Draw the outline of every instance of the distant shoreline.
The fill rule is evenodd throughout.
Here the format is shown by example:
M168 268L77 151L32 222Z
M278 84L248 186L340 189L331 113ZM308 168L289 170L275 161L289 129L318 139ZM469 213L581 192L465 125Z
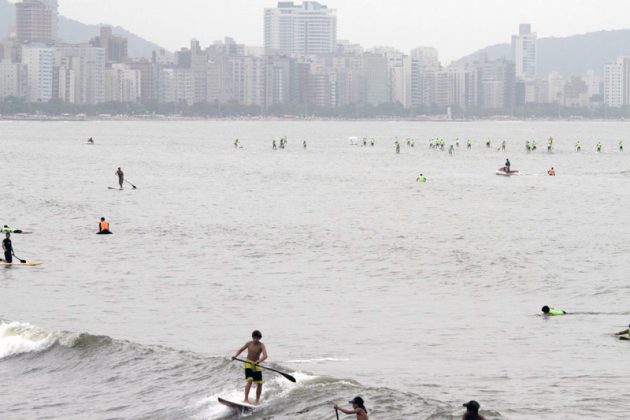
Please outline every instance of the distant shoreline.
M629 120L622 118L613 119L576 117L572 118L521 118L497 116L493 117L480 117L464 119L460 118L420 117L409 118L397 117L367 118L304 117L295 117L291 116L281 117L276 116L254 117L197 117L177 115L64 115L57 116L32 114L20 114L18 115L0 115L0 121L27 121L50 122L83 122L106 121L153 121L157 122L172 121L227 121L252 122L289 121L302 122L312 121L323 122L327 121L336 122L431 122L452 123L475 122L595 122L628 122Z

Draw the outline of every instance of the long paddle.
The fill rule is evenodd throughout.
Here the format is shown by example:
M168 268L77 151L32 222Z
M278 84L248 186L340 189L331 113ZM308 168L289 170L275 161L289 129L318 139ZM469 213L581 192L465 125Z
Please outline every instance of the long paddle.
M259 364L258 366L264 369L272 371L282 375L283 376L288 380L295 383L296 379L292 376L290 375L269 367L263 366ZM245 360L237 358L232 359L235 360L246 363L252 363Z
M339 420L339 418L338 409L336 408L335 407L336 419Z
M18 257L12 252L12 255L20 261L20 263L25 264L28 262L25 260L23 260Z
M137 187L133 184L127 180L124 181L131 185L133 189L137 189Z

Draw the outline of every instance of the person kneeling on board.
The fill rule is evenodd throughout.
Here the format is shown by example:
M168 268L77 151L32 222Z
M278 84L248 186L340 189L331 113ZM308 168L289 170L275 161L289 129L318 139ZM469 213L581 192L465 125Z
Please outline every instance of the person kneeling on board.
M368 416L367 409L364 405L364 401L361 397L357 396L352 400L348 402L353 406L352 410L343 409L337 405L334 406L335 410L340 411L345 414L356 414L356 420L368 420Z
M4 225L4 227L0 229L0 232L5 233L13 233L20 234L24 232L21 230L9 227L6 225Z
M617 336L619 336L619 339L624 340L630 340L630 324L628 328L615 334Z
M234 360L247 348L247 355L246 362L244 366L245 370L246 382L244 393L244 403L250 404L249 397L249 393L253 382L256 386L256 398L255 405L259 404L262 392L263 381L262 376L262 370L259 365L261 363L268 358L266 347L260 340L262 339L262 335L260 331L256 330L252 332L252 340L244 344L235 354L231 359Z
M103 217L101 217L99 224L99 230L98 234L112 234L112 233L109 229L109 222Z
M557 316L566 315L567 313L566 311L549 307L549 306L546 305L542 307L543 316Z
M555 176L556 174L555 169L553 167L549 170L548 171L548 175L551 176Z

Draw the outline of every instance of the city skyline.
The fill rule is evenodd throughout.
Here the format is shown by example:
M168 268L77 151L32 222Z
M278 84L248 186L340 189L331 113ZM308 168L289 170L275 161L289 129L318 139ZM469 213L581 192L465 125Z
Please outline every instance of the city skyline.
M388 2L387 7L355 0L335 0L322 3L336 10L339 23L338 39L347 40L367 47L390 46L406 51L420 45L435 47L440 51L440 60L446 64L487 46L510 41L506 38L521 22L529 22L534 26L539 38L554 36L559 37L594 31L627 28L630 21L630 11L621 0L612 0L605 9L596 1L587 0L577 8L571 2L563 0L551 4L540 1L533 1L521 4L506 3L494 0L485 0L471 4L461 4L453 0L424 2L420 4L398 0ZM121 26L172 51L188 44L191 38L198 39L203 46L229 35L247 45L264 46L263 12L265 8L277 6L277 1L233 0L229 2L190 0L160 4L159 9L154 7L155 2L148 0L111 0L107 2L92 0L59 0L59 14L86 23L97 24L102 23ZM134 5L134 13L128 13L130 3ZM370 21L375 21L375 25L365 25ZM452 36L455 32L466 36ZM216 10L220 4L221 14Z
M22 98L31 103L62 102L68 104L167 104L205 107L210 111L222 104L235 105L250 113L278 112L286 114L337 113L361 107L366 112L407 112L418 115L515 115L527 107L557 114L558 106L589 112L603 108L625 108L630 106L630 58L615 53L614 45L627 45L629 41L616 41L600 44L609 52L594 65L605 71L602 78L590 67L576 74L563 75L555 70L538 75L538 35L529 23L521 23L511 39L511 53L503 46L501 54L479 54L474 59L442 65L437 48L424 46L414 48L408 53L387 46L368 48L338 38L338 10L318 2L278 2L276 7L264 9L264 47L251 48L229 36L206 47L197 39L176 51L152 50L150 59L130 55L128 38L114 34L110 26L101 26L99 36L66 43L58 35L58 0L24 0L16 4L15 34L0 42L0 98Z

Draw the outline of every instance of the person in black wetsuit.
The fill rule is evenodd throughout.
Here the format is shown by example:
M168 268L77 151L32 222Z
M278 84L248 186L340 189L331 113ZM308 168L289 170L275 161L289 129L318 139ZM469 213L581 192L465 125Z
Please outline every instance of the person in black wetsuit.
M510 168L511 166L511 164L509 160L510 159L506 159L505 165L505 169L507 173L511 172Z
M123 189L124 177L124 173L120 167L119 167L117 171L116 170L115 175L117 175L119 180L119 186L121 190Z
M10 240L10 233L7 232L5 238L2 243L2 247L4 252L4 261L8 263L12 263L13 251L11 238Z

